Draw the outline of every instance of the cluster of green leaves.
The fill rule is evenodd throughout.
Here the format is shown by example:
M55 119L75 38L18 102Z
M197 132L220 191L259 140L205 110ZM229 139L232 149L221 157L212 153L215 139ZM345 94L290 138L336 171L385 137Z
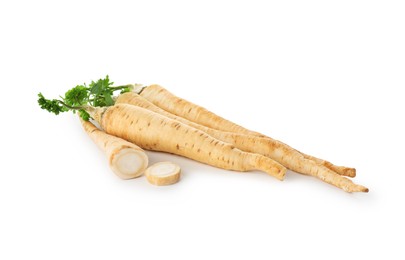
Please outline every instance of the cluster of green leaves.
M39 97L38 102L41 108L46 110L57 115L60 113L68 111L68 109L60 103L60 101L55 99L51 100L46 99L42 94L43 93L39 93L38 96Z
M88 86L85 84L77 86L67 91L61 99L46 99L40 92L38 95L38 103L41 108L57 115L62 112L73 111L74 113L78 110L81 117L85 120L90 120L90 115L85 110L86 106L101 107L114 105L113 95L115 91L119 91L123 93L131 91L131 87L129 85L125 86L121 86L113 87L114 82L110 82L108 74L104 79L100 79L95 82L93 80Z

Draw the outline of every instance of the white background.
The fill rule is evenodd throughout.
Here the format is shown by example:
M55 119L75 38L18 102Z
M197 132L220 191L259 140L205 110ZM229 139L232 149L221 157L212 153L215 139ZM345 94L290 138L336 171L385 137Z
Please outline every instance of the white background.
M1 102L0 239L0 259L295 259L300 258L323 259L404 259L403 238L405 230L404 197L404 95L400 94L405 82L405 10L403 1L111 1L4 1L0 1L0 65L2 96ZM358 174L354 181L370 188L369 194L349 194L313 178L289 172L283 183L261 172L237 173L218 169L171 155L148 153L151 162L170 160L182 165L183 179L176 185L165 187L150 186L144 177L124 182L111 172L103 154L83 132L77 118L70 114L55 116L39 109L36 95L40 91L48 97L56 97L75 85L107 75L118 84L135 83L159 83L174 93L204 106L229 119L283 141L296 148L339 164L357 167Z

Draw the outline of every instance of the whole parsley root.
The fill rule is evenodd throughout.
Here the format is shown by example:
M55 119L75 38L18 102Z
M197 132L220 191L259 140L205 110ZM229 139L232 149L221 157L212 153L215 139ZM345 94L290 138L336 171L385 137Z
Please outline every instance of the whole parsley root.
M226 132L231 132L241 134L266 138L270 138L262 134L245 128L217 115L214 113L204 108L184 99L178 97L159 85L151 85L142 88L138 88L135 92L151 102L155 105L168 112L177 116L182 117L192 122L214 129ZM356 169L342 166L337 166L327 161L301 153L306 158L324 166L341 175L352 177L355 177Z
M151 85L149 86L136 88L132 93L127 93L117 100L119 102L146 106L154 111L199 129L222 141L230 143L236 147L247 152L258 153L269 157L280 163L291 170L308 175L316 177L326 182L342 189L348 192L368 192L368 188L355 184L350 180L342 176L355 177L357 171L353 168L335 165L327 161L302 153L283 143L257 132L249 130L243 127L223 118L208 110L202 107L176 96L164 88L158 85ZM137 93L155 106L139 100L139 97L133 97ZM156 110L158 107L160 111Z
M350 180L338 174L325 166L307 158L296 150L276 140L266 137L226 132L214 129L201 125L170 113L160 108L134 92L128 92L119 96L116 100L116 104L125 103L145 108L200 130L205 132L215 138L233 145L237 148L246 152L257 153L265 156L271 158L291 170L304 174L316 177L324 181L348 192L354 192L367 191L366 187L354 183Z

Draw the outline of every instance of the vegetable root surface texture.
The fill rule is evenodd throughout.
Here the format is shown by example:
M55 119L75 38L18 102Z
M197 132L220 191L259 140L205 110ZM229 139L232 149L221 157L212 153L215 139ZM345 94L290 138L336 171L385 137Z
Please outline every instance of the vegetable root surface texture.
M220 168L237 171L242 171L261 170L281 180L284 179L286 168L270 158L258 154L245 152L240 150L229 144L214 138L206 133L197 129L177 121L140 107L124 104L119 104L106 108L97 108L91 113L93 118L97 120L102 128L108 133L119 137L134 143L147 150L161 151L179 155Z
M206 109L182 98L178 97L159 85L151 85L138 90L141 96L153 103L153 104L166 111L177 116L182 117L192 122L214 129L226 132L230 132L266 138L270 138L260 133L253 131L247 129L221 117ZM303 154L306 159L312 160L332 170L341 175L352 177L356 176L356 169L342 166L337 166L327 161L311 156Z
M171 113L197 123L214 129L231 132L261 136L261 134L247 129L217 115L202 107L176 96L164 88L159 85L151 85L144 88L140 94L142 96L157 106Z
M341 176L356 177L356 170L353 168L335 165L327 161L302 153L283 143L261 134L242 127L211 112L206 109L174 95L159 85L146 86L139 95L148 100L143 101L136 97L136 93L127 93L116 101L141 106L201 130L218 139L227 142L244 151L261 154L275 160L289 169L304 174L316 177L326 182L349 192L357 191L368 192L367 188L357 184ZM149 105L146 101L150 101Z

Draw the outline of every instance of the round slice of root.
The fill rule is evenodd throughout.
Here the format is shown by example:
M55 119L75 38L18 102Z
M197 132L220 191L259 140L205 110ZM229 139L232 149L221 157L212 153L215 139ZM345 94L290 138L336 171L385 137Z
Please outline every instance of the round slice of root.
M114 155L110 163L111 168L116 175L123 179L129 179L138 177L142 175L148 165L148 157L143 151L131 148L125 148L120 150L117 154Z
M160 186L166 185L170 185L178 182L180 178L180 174L181 170L179 166L171 162L160 162L153 165L146 169L145 174L148 181L152 184Z

